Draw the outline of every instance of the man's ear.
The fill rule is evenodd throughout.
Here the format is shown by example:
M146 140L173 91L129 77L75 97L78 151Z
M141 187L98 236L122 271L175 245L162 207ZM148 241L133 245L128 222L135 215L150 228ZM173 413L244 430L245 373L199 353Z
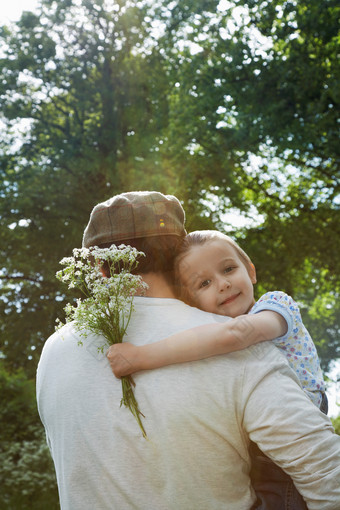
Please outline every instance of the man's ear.
M252 283L255 284L257 282L256 275L256 271L255 267L253 263L250 263L248 267L248 273L250 277Z

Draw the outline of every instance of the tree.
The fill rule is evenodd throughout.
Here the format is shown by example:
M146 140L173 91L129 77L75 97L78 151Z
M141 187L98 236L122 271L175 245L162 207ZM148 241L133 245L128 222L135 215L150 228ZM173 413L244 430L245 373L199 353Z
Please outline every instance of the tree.
M274 287L291 292L306 308L306 317L326 363L338 354L337 327L339 311L338 263L334 255L339 248L338 147L335 141L339 75L335 57L338 6L333 1L321 2L226 2L213 0L162 2L156 4L103 1L43 1L40 15L26 13L14 28L2 27L1 103L6 134L2 142L1 219L4 227L1 233L3 348L7 364L15 367L27 362L20 357L23 348L32 362L26 366L32 373L42 345L67 298L53 278L59 259L78 245L92 205L120 191L149 188L176 194L186 206L188 231L197 228L226 228L223 215L231 209L257 217L257 226L233 233L254 259L261 282L260 291ZM21 119L28 125L24 143L17 143L15 127Z
M124 1L111 3L111 10L106 10L104 1L78 3L67 0L58 3L44 0L39 15L26 12L13 28L2 27L3 57L1 67L2 84L0 90L5 136L0 154L2 165L0 214L3 227L1 234L1 266L2 296L0 304L3 319L1 327L4 340L2 350L8 366L16 367L25 365L29 373L33 374L43 341L50 335L55 319L68 299L54 277L60 259L81 243L81 236L93 205L124 189L134 188L136 178L140 189L144 182L152 182L154 170L159 173L157 166L157 135L164 121L165 107L161 100L164 81L159 79L159 88L155 86L155 75L160 73L161 63L156 50L152 54L142 46L149 36L145 20L146 9ZM24 125L28 126L23 142L16 143L17 128ZM142 174L149 165L150 175Z
M233 233L257 263L260 283L258 293L277 287L292 294L307 311L303 315L320 350L325 369L332 358L339 357L339 266L336 254L339 248L339 157L337 120L339 108L339 69L337 63L338 19L339 9L335 2L234 2L201 2L193 8L186 2L177 1L163 16L166 27L162 43L169 62L169 75L172 85L169 101L169 124L167 149L174 166L184 182L188 183L188 195L202 204L202 208L218 228L229 230L222 215L232 207L244 214L259 216L257 227Z
M334 0L265 1L183 0L133 3L128 0L59 0L42 0L39 14L26 12L14 26L1 27L0 100L2 137L0 143L0 212L1 352L0 377L5 397L0 455L2 490L8 508L39 508L54 507L57 498L53 471L48 461L35 406L32 380L41 349L65 303L71 299L54 277L60 259L81 243L81 237L93 205L119 192L146 188L174 194L182 200L187 215L187 230L217 228L234 236L255 262L258 275L258 296L266 290L280 289L292 294L302 307L303 318L318 347L325 369L333 358L339 357L340 292L339 273L339 153L337 120L339 107L339 70L337 59L339 7ZM229 210L255 220L251 226L236 230L225 222Z

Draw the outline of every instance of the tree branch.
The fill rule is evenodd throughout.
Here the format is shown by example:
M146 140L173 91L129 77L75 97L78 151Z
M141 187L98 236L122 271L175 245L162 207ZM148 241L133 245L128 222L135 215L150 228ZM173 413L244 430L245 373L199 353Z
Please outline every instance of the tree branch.
M5 280L9 281L13 280L28 281L36 283L41 283L41 280L23 275L0 275L0 280Z

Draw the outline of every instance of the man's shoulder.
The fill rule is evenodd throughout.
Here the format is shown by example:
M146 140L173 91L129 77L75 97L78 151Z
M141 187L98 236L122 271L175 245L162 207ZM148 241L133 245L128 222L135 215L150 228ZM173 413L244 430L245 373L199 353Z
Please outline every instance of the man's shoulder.
M75 329L74 324L73 322L69 322L57 328L56 329L45 342L45 346L53 343L60 340L64 340L72 336L72 337L77 336L77 333Z
M184 318L197 323L196 325L213 323L216 322L227 322L231 318L203 311L195 307L191 306L176 298L166 298L144 297L135 297L133 304L135 311L139 312L146 315L151 316L155 313L163 314L168 317L173 317L174 322L179 318Z
M87 346L98 339L103 343L104 342L103 337L99 337L90 331L80 330L76 328L74 323L70 322L57 329L46 341L43 348L42 355L43 356L55 351L67 351L76 349L76 350L84 344Z

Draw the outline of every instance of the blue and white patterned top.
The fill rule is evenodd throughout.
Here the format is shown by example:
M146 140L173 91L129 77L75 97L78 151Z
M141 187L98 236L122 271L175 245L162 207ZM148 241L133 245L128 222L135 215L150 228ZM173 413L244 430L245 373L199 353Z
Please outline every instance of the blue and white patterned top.
M304 390L311 399L314 404L320 407L322 398L322 394L325 390L325 384L321 370L316 348L302 320L298 305L289 295L279 291L273 291L265 294L257 301L249 313L258 313L265 310L271 310L276 312L283 316L287 323L288 328L287 333L283 336L273 340L274 344L283 352L292 368L297 375L301 383Z

